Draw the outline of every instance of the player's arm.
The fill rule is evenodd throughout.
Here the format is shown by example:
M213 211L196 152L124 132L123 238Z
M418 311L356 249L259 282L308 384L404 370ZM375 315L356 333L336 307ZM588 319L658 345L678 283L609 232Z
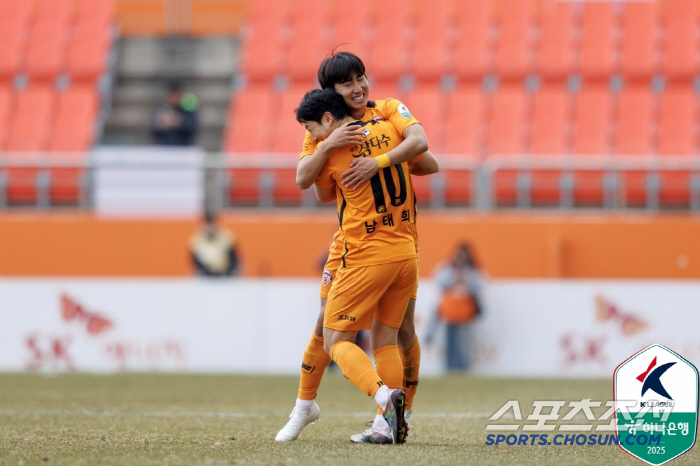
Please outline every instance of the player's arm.
M316 196L320 202L329 202L336 199L336 183L333 176L332 161L328 160L323 166L313 184Z
M410 167L410 174L416 176L425 176L437 173L439 170L439 164L437 160L434 156L430 151L426 151L422 157L414 159L412 160L418 160Z
M297 168L296 182L298 187L303 190L308 189L314 182L319 175L332 150L357 145L362 142L362 136L358 129L359 125L352 125L347 124L335 129L323 143L317 146L313 154L302 157L299 162ZM311 138L310 137L307 131L307 138Z

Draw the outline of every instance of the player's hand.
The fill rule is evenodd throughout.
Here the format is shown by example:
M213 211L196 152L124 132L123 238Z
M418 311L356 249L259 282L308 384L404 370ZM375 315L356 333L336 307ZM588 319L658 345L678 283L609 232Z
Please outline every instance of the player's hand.
M375 158L370 158L360 157L360 158L353 160L350 165L350 169L341 174L341 181L344 186L350 189L355 189L371 179L378 171L378 164Z
M360 126L355 124L351 125L349 122L335 129L324 142L329 148L336 149L360 145L363 141L363 137L360 130Z

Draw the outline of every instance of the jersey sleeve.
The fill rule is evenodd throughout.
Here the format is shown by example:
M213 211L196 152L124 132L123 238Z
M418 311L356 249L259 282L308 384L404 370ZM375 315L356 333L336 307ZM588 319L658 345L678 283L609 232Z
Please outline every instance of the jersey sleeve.
M400 101L396 99L385 99L383 100L375 101L376 111L387 120L391 122L395 129L402 135L405 129L410 126L419 122L410 112L408 108Z
M321 171L315 181L315 184L320 188L327 189L335 186L335 180L333 176L332 162L329 158L324 165Z
M301 159L309 155L311 155L315 152L317 145L313 140L309 131L306 131L301 154L300 155L300 159Z

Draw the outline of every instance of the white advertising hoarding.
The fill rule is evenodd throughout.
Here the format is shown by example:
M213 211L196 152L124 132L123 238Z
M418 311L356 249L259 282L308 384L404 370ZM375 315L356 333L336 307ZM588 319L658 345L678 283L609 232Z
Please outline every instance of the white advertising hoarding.
M161 371L296 374L319 310L319 280L310 279L56 279L0 279L0 371ZM655 342L667 346L700 366L700 282L656 281L601 281L493 280L485 287L485 312L469 329L473 374L500 376L552 376L610 377L619 363L638 350ZM430 281L421 281L416 312L417 332L423 339L437 301L437 292ZM438 335L433 345L422 344L421 374L430 375L443 371L442 342Z

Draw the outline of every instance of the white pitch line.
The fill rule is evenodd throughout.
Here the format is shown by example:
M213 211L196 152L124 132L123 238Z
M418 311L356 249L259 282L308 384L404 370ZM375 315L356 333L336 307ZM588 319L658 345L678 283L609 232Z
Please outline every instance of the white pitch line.
M0 410L0 416L44 416L73 417L140 417L163 418L255 418L278 417L288 417L287 413L272 412L268 413L217 412L122 412L79 410ZM419 418L472 418L477 419L488 418L493 414L489 413L455 412L422 413L418 412L413 415ZM366 417L371 415L364 413L357 413L330 412L322 413L322 417Z

